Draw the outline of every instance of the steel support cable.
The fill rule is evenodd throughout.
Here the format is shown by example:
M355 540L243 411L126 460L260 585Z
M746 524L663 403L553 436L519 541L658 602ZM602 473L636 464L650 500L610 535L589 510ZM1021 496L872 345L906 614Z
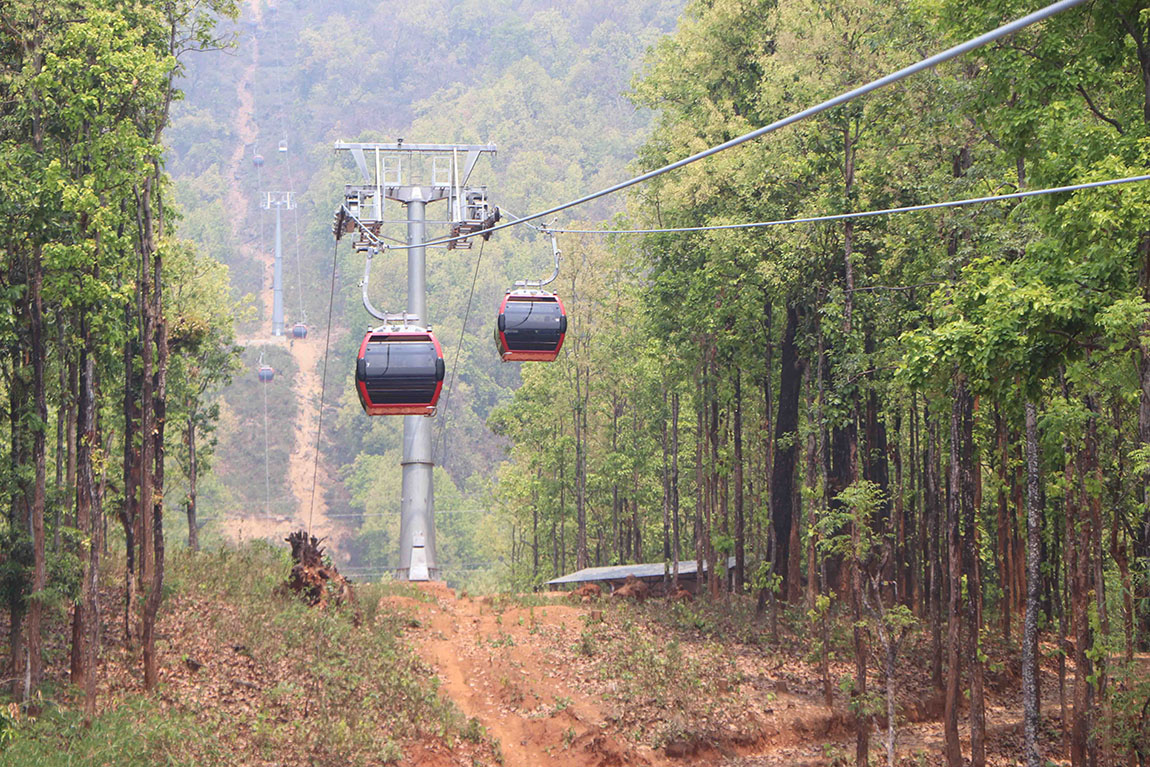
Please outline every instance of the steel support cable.
M286 121L286 108L284 100L283 56L279 41L277 24L274 19L268 24L271 28L276 55L276 76L278 88L281 98L280 112L281 130L281 138L286 144L287 136L285 125ZM295 255L297 279L297 288L298 302L300 315L296 322L303 322L305 317L304 300L302 290L302 270L300 254L300 240L298 222L298 200L292 208L292 217L295 246ZM294 200L295 196L294 187L294 172L290 148L286 155L289 194Z
M466 326L468 321L474 293L483 253L483 246L485 241L481 241L466 308L457 345L457 350L452 363L452 369L443 407L443 423L440 455L441 465L446 456L447 426L446 418L448 411L460 357L463 338L466 333Z
M331 268L331 284L329 296L329 302L321 379L321 389L317 415L317 434L314 455L313 476L308 517L308 534L311 534L320 455L323 415L326 387L326 379L329 355L336 279L336 271L338 256L338 241L333 247L333 256Z
M629 235L737 230L787 225L829 222L851 219L867 218L894 214L960 207L971 205L1005 201L1068 192L1072 192L1146 181L1150 181L1150 175L1141 175L1005 194L857 212L758 222L671 228L637 229L568 229L558 228L549 230L557 234L612 235Z
M1041 9L974 38L847 92L718 145L593 193L534 214L464 235L430 241L424 246L436 246L490 233L549 216L617 192L753 140L856 99L871 92L888 86L914 74L946 62L991 42L1007 36L1083 3L1086 0L1060 0ZM396 250L407 250L413 245L393 246Z

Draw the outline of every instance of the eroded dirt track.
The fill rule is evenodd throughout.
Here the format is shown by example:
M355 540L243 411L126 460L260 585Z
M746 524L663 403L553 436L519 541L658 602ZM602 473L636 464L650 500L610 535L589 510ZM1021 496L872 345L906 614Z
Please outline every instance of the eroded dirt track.
M423 625L417 631L416 649L438 674L443 692L469 717L475 717L499 743L505 767L531 767L535 765L614 767L621 765L651 765L667 763L648 747L627 745L614 735L599 702L565 683L548 654L526 639L534 633L573 629L581 623L581 610L561 603L540 607L494 610L490 598L457 598L445 587L427 587L436 598L435 604L420 604L417 610Z
M275 257L262 237L250 237L250 231L263 231L263 221L254 230L245 216L238 216L233 219L235 241L240 243L242 257L260 263L264 289L260 290L260 327L255 337L238 341L243 346L275 345L287 348L297 368L293 389L297 404L293 425L293 446L287 466L270 467L272 472L287 472L289 489L296 503L287 512L268 517L262 514L234 514L222 522L225 536L234 543L255 539L281 541L290 532L304 528L325 540L328 552L339 562L344 562L343 540L347 532L344 526L328 517L326 493L333 480L322 457L316 463L316 441L321 390L320 369L323 352L323 337L317 328L311 327L308 339L293 340L288 336L273 337L271 311L273 294L271 278ZM232 211L251 211L250 189L239 179L251 179L252 168L248 148L254 146L260 134L255 119L254 87L260 64L260 43L257 35L244 42L249 60L236 84L238 107L233 118L233 129L239 141L229 160L227 203ZM250 0L243 8L244 16L258 27L262 20L261 0Z

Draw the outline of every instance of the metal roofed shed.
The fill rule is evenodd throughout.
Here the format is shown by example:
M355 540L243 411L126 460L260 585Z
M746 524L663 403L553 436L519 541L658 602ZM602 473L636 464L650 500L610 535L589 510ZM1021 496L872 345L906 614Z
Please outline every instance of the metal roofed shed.
M628 576L632 576L651 585L661 585L665 570L665 562L595 567L587 568L547 581L544 585L552 588L587 583L609 583L612 590L623 584ZM697 568L698 564L696 560L684 560L679 562L679 583L689 591L694 591L697 580ZM735 557L727 557L727 573L733 572L735 565ZM703 562L704 573L708 568L707 563ZM665 571L672 574L673 566Z

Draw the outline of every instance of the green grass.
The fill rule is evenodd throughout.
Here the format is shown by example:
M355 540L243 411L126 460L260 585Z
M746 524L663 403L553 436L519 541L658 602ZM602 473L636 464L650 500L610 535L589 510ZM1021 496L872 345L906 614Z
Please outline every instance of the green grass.
M227 763L224 745L216 735L190 715L161 712L149 699L138 698L103 714L86 727L79 712L52 710L32 722L17 723L5 730L12 738L0 751L0 765L50 767L69 765L77 767L113 765L117 767L153 767Z

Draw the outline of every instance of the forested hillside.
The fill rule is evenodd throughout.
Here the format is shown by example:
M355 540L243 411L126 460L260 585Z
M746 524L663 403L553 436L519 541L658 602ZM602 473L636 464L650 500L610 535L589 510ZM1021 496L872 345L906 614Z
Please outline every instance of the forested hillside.
M331 151L336 139L496 143L499 155L477 166L475 181L488 184L493 203L516 216L622 178L649 126L650 112L637 108L625 93L646 49L674 27L681 1L615 5L511 2L482 8L452 3L305 2L244 5L237 23L237 47L226 55L189 61L185 99L176 106L169 161L184 216L182 230L231 267L236 296L250 295L266 321L271 274L252 252L270 262L273 215L259 209L259 190L292 189L299 207L285 218L285 302L289 323L305 318L314 330L305 343L323 346L332 264L336 279L322 458L332 480L325 490L330 514L346 515L340 552L373 572L395 561L400 499L400 419L365 419L351 387L355 351L370 320L360 304L358 284L364 262L345 245L336 251L329 225L345 184L357 180L353 164ZM431 251L428 276L430 317L455 373L434 432L437 510L489 511L492 467L502 460L504 445L486 426L488 414L520 384L520 365L500 363L491 340L497 304L515 279L537 278L551 271L550 242L524 227L468 251ZM293 497L287 478L287 455L299 447L290 427L301 391L298 385L269 394L270 491L264 487L263 400L253 387L239 381L225 393L216 473L201 493L203 513L218 521L265 516L269 495L274 516L308 515L310 498ZM491 562L499 553L487 543L503 536L474 534L485 522L485 513L441 517L441 559L447 568ZM403 306L405 260L402 253L377 261L372 283L374 303L392 308ZM246 368L251 378L265 336L255 316L240 335L250 342ZM618 198L589 207L582 215L602 218L622 206ZM246 132L237 115L248 98L252 108L251 126ZM432 219L446 214L443 204L428 209ZM473 278L474 294L460 344ZM314 441L315 423L308 421L307 438Z
M1020 0L784 0L644 0L628 3L275 0L46 0L0 4L0 504L0 618L7 637L0 709L0 764L686 764L1144 765L1150 757L1150 36L1150 2L1083 2L947 62L665 174L668 164L731 141L1036 10ZM397 564L402 444L400 418L366 418L351 384L357 349L370 320L360 301L363 254L333 240L331 220L357 170L334 142L494 142L474 176L510 221L652 170L649 181L458 249L428 251L429 310L449 371L433 432L436 523L445 584L380 584ZM516 279L545 277L554 264L546 225L563 253L557 282L570 321L558 360L502 364L492 338L498 301ZM273 212L264 192L291 193L282 215L287 326L307 333L272 335ZM384 248L370 277L375 306L403 307L406 258ZM539 593L555 575L640 562L651 570L573 575L576 591ZM383 235L403 237L402 209L396 204Z
M967 696L974 764L985 763L985 648L1000 641L1020 650L1029 744L1037 739L1036 627L1059 642L1059 694L1073 764L1094 764L1119 743L1145 742L1144 722L1127 705L1150 694L1136 656L1150 637L1146 452L1150 443L1150 356L1145 339L1150 280L1145 184L942 211L755 229L613 237L565 236L586 268L568 270L562 280L576 321L561 364L524 371L524 384L490 421L514 445L498 484L517 582L527 584L585 565L732 556L734 589L757 592L760 606L802 606L815 633L828 613L853 616L853 694L862 706L873 652L892 664L900 626L919 625L928 633L930 677L944 695L947 763L960 765L958 716ZM625 225L642 228L708 226L870 210L1145 174L1150 110L1144 5L1121 2L1072 11L959 60L657 180L633 194ZM660 115L640 154L642 168L655 168L837 95L1030 10L1025 4L798 3L698 2L649 57L634 98ZM858 735L858 764L866 763L866 727Z

